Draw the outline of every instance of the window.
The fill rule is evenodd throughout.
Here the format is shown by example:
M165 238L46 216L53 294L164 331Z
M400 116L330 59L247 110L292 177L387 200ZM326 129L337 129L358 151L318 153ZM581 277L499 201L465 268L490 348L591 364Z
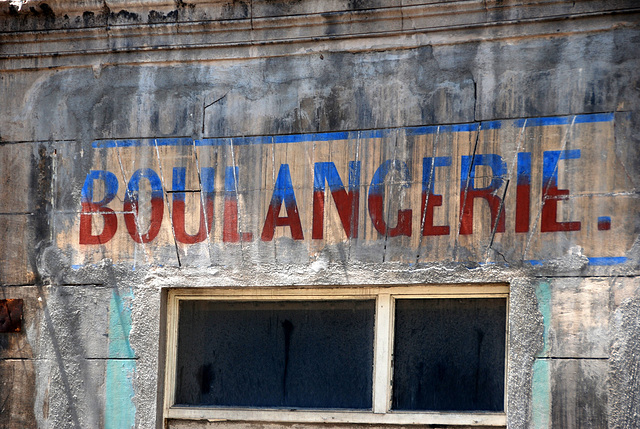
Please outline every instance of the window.
M438 286L399 286L379 287L174 289L168 295L168 338L164 417L176 419L222 419L252 421L417 424L506 425L505 393L508 287L504 285L442 285Z

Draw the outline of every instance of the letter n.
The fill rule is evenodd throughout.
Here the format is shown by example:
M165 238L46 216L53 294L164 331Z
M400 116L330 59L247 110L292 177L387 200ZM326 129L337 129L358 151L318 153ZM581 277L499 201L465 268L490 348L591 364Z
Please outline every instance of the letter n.
M333 162L319 162L314 165L313 221L312 236L313 239L323 239L324 219L325 182L327 182L345 232L348 238L357 238L358 232L359 195L360 177L360 161L351 161L349 164L349 193L345 189L343 183Z

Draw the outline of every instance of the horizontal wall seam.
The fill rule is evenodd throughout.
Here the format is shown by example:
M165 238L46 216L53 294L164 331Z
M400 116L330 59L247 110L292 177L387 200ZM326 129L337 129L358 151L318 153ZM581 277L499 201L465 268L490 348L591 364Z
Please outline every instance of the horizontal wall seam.
M11 362L13 361L17 362L32 361L53 361L58 359L56 358L32 357L14 357L4 358L0 357L0 362ZM91 361L135 361L139 359L139 357L128 358L116 357L78 357L78 358Z
M573 357L563 356L543 357L538 356L534 359L545 360L608 360L611 358L607 357Z
M103 361L135 361L139 359L139 357L135 356L137 357L84 357L85 360L94 360L98 361L102 360Z
M33 215L36 213L32 212L0 212L0 216L5 216L20 215L24 216L25 215Z

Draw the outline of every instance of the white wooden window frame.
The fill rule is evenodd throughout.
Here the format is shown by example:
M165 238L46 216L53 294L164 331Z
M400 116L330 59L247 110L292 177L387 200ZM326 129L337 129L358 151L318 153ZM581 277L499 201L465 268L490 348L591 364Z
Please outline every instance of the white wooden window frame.
M165 419L211 420L296 423L338 423L410 425L414 424L455 425L506 426L506 401L507 347L505 347L505 412L461 412L399 411L391 410L392 365L395 299L454 298L506 298L507 306L506 341L508 340L509 286L504 284L458 284L452 285L369 286L351 287L296 287L190 288L170 290L168 294L167 311L167 341L163 415ZM177 340L178 336L179 304L183 300L266 301L320 300L350 300L372 299L376 300L375 321L372 410L343 410L323 409L319 410L206 406L175 406Z

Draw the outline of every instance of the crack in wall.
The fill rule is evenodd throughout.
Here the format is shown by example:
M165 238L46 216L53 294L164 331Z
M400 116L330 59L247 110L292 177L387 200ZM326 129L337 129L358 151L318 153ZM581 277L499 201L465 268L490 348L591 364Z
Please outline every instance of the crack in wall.
M233 178L233 189L235 194L237 211L236 209L236 226L239 237L239 242L241 250L241 261L244 262L245 260L245 249L243 233L240 230L240 196L238 190L238 182L237 172L239 171L239 167L236 162L234 140L229 138L229 144L231 155Z
M149 265L150 261L150 257L148 253L145 245L140 234L140 231L138 217L138 213L135 212L137 211L133 211L128 213L133 215L136 224L139 237L145 259L145 264ZM120 168L122 176L123 183L128 183L126 178L126 174L121 155L120 150L120 146L116 145L117 158ZM136 245L134 248L134 264L132 269L135 270L136 269L137 261L138 246ZM125 199L130 196L128 188L125 191Z
M167 188L165 181L164 174L162 166L162 161L159 152L158 144L157 143L157 139L155 139L154 142L156 157L157 157L161 180L163 189L166 190ZM175 229L172 221L169 221L171 229L176 256L178 264L178 268L182 266L180 256L179 248L176 237L175 233ZM169 219L172 220L172 207L169 200L168 193L164 192L165 199L167 206L167 210L169 214Z
M474 95L473 114L473 118L474 122L478 122L477 113L478 98L477 93L477 85L476 78L471 74L473 85Z
M491 236L490 244L487 248L485 255L485 263L489 263L490 253L489 255L491 249L498 253L506 260L502 254L495 249L492 248L497 230L505 205L505 200L508 188L510 181L508 178L505 183L505 188L501 199L500 204L496 218L495 223L492 229Z
M482 131L482 123L480 123L476 134L475 142L472 154L472 157L469 170L467 171L465 183L465 187L464 191L462 195L462 205L459 212L458 221L458 225L455 232L455 241L454 248L452 254L452 259L455 261L458 255L459 241L460 230L462 223L462 215L464 212L466 205L468 188L470 183L470 178L471 172L475 167L475 158L479 141L480 132ZM473 200L471 203L473 204Z
M391 204L391 198L389 198L389 189L391 185L386 181L383 185L384 193L384 197L385 207L384 212L386 215L385 223L386 225L385 231L383 251L382 260L383 264L386 260L387 254L387 247L389 242L389 238L390 228L389 222L391 218L390 210ZM396 160L398 145L398 131L396 128L394 135L394 143L393 156L391 159L395 161Z
M214 101L206 105L204 101L203 100L202 119L202 127L201 129L202 135L204 138L205 132L205 131L206 109L219 102L225 98L228 94L231 91L227 91L225 94Z
M204 194L202 191L203 188L202 181L201 169L199 161L198 151L195 139L192 142L192 148L196 166L197 180L198 180L199 190L195 192L200 192L200 198L201 210L204 210L205 227L207 247L207 251L209 252L209 261L213 264L212 258L213 254L212 249L212 243L210 238L211 232L208 226L210 223L210 221L213 226L213 219L210 220L208 211L206 209L206 203ZM204 126L204 110L203 112L203 128ZM214 212L210 215L214 218Z
M437 151L438 141L440 133L440 126L437 126L436 133L432 147L431 167L429 181L429 187L426 191L426 195L425 199L424 204L421 208L422 209L421 216L420 228L418 232L419 236L418 251L416 255L416 264L419 262L421 254L420 250L423 244L424 240L424 235L423 233L426 220L426 216L429 199L431 194L430 190L435 180L435 159Z
M271 138L271 144L272 166L272 181L274 189L275 189L276 183L276 163L275 154L276 150L275 145L275 139L272 135ZM273 249L274 255L274 262L277 263L278 261L277 255L276 240L272 240Z
M522 259L526 261L528 252L535 232L536 231L541 217L542 209L544 206L544 202L549 198L547 195L550 184L551 179L549 179L548 182L543 184L542 195L542 203L539 208L534 223L531 227L530 231L527 238L527 242L523 254ZM574 115L570 125L565 134L562 141L561 147L561 151L564 151L568 140L570 135L572 136L573 132L573 128L576 120L577 115ZM559 159L554 167L552 178L557 174Z
M358 240L359 236L358 232L355 228L356 219L358 219L361 205L364 207L364 185L360 184L357 190L359 196L358 207L358 212L354 213L355 208L352 203L351 221L350 230L352 232L351 236L355 230L356 237L348 237L348 244L347 261L350 261L353 249L353 242ZM357 166L360 161L360 153L361 135L361 131L358 131L356 135L356 141L354 162L355 162ZM360 222L358 222L358 230L360 227ZM366 220L366 213L364 213L365 218Z
M517 181L517 157L523 146L524 142L524 135L527 124L527 119L525 119L519 133L513 158L510 166L508 166L508 174L506 182L505 191L504 191L495 225L493 229L490 243L485 254L485 263L488 263L490 250L492 250L501 256L506 263L507 261L504 255L496 249L492 248L495 236L496 230L501 214L504 209L508 186L515 173Z

